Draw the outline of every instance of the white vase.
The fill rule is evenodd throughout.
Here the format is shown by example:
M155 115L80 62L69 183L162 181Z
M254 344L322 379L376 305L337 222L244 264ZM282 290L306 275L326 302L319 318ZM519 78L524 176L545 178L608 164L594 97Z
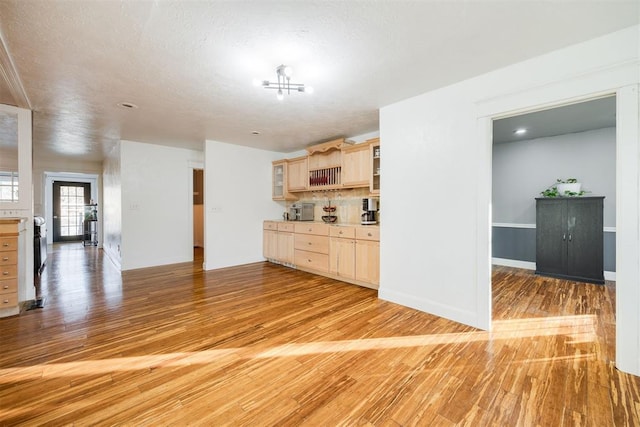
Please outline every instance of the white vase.
M557 185L558 195L561 196L565 196L567 192L576 193L580 193L581 189L581 183L562 183Z

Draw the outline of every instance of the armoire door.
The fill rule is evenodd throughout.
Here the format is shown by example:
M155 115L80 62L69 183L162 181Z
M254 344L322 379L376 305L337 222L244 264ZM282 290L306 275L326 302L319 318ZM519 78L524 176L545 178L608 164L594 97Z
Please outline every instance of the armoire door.
M556 199L538 199L536 205L536 273L561 274L567 274L567 210L565 201Z
M568 249L567 274L578 278L603 280L603 198L580 199L576 198L567 201L568 223Z

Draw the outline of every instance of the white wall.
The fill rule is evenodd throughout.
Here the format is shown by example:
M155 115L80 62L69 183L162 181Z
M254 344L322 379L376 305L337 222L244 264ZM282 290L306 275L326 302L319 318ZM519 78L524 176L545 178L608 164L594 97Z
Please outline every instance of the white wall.
M612 127L603 129L493 145L493 176L492 180L493 204L493 223L528 224L536 224L535 197L541 197L540 192L556 183L556 179L577 178L582 184L582 189L588 191L587 196L605 196L604 205L604 227L615 227L616 148L615 139L616 128Z
M205 141L205 263L207 270L255 262L263 261L262 250L262 234L263 220L282 218L283 209L281 205L271 199L271 161L282 157L282 153L278 153L212 141Z
M381 279L379 297L485 329L491 326L490 230L491 214L491 119L607 93L618 94L618 126L618 159L621 152L632 154L638 142L637 92L640 27L637 26L514 65L388 106L381 109L380 130L384 153L384 174L380 192L385 201L385 221L381 229ZM617 262L618 315L622 314L617 323L618 348L616 352L618 368L640 375L640 318L637 308L640 304L637 284L640 278L638 234L639 216L620 216L620 205L638 206L638 156L624 155L628 162L618 166L618 235L624 234L625 252L636 261Z
M113 262L119 268L121 268L121 245L122 223L121 172L120 143L119 141L107 156L103 164L103 207L102 211L103 225L103 249L105 253Z
M121 247L121 269L125 270L191 261L193 257L193 227L192 162L202 162L202 152L130 141L121 141L121 184L122 216Z

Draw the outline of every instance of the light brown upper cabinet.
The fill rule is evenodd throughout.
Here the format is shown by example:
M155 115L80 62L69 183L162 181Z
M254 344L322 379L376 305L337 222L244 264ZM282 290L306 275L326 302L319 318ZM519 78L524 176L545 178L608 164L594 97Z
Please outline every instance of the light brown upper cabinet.
M380 170L381 172L380 163L380 138L375 138L368 141L370 146L370 154L369 152L370 159L369 161L371 165L370 184L370 192L373 194L380 194Z
M306 191L308 187L308 163L307 156L305 156L287 160L287 186L289 192Z
M287 160L284 159L272 162L272 199L280 201L287 200L296 200L295 196L289 193L287 182L288 169Z
M273 178L272 195L273 200L296 200L301 192L323 190L335 190L349 188L369 187L372 194L379 194L380 188L380 138L374 138L358 144L347 141L343 138L333 140L307 147L308 155L291 159L284 159L273 162L272 176Z
M338 139L315 145L307 148L308 156L308 181L310 190L321 190L341 188L342 177L341 176L341 168L342 164L341 157L342 153L341 148L345 143L344 138Z
M365 187L370 186L371 174L371 169L372 165L370 155L370 144L367 142L348 146L342 147L342 185L349 188L356 187Z

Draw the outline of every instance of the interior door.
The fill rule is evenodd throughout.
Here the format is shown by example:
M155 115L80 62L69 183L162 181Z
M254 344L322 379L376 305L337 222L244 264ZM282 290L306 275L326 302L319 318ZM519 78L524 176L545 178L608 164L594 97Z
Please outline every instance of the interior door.
M76 241L81 241L83 238L84 211L85 205L89 204L91 191L91 183L72 182L56 181L53 184L53 242Z

